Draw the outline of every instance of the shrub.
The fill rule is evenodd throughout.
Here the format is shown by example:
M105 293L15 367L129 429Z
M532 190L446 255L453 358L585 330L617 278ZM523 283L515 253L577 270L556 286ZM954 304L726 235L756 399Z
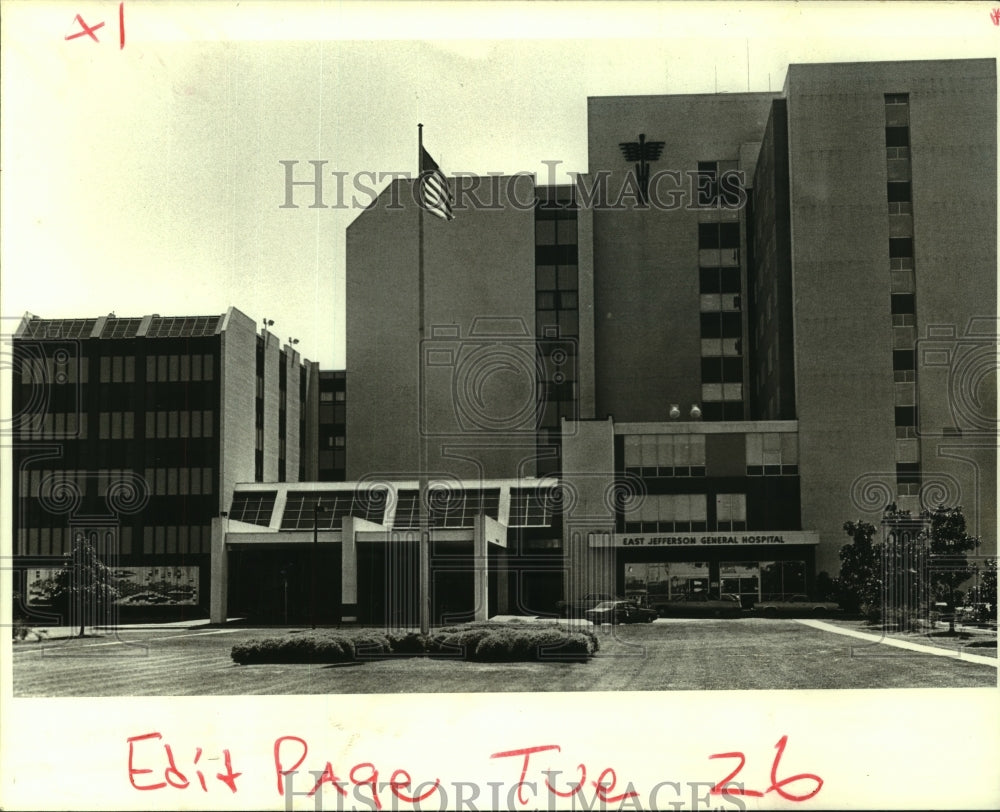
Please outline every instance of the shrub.
M584 659L594 652L596 639L585 634L576 632L565 633L554 629L506 629L490 632L481 639L474 652L472 659L485 662L512 662L529 661L572 660Z
M283 663L305 663L324 664L376 659L391 655L421 656L426 655L487 662L543 661L565 659L584 659L598 650L598 638L592 629L566 631L555 623L510 622L501 624L482 621L442 628L428 636L412 631L387 631L374 629L324 630L263 639L234 645L230 655L237 664Z
M390 632L386 634L392 654L403 655L417 656L426 654L429 647L430 639L422 634L415 632Z
M334 633L292 635L286 638L271 638L234 645L231 651L232 660L240 664L277 663L317 663L324 664L346 662L355 660L355 648L352 640L343 635Z
M386 634L377 630L360 629L350 631L349 634L355 648L355 653L358 659L376 658L390 653L391 649L390 641Z

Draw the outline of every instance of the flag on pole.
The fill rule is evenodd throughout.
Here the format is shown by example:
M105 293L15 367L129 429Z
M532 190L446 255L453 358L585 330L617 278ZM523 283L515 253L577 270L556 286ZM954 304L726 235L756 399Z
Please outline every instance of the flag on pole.
M421 145L420 152L420 203L428 212L444 220L453 220L454 216L451 204L454 198L447 185L446 180L438 165Z

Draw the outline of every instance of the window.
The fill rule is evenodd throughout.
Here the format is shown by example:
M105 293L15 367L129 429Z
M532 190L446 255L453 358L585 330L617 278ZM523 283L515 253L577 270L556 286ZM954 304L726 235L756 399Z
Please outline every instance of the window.
M718 530L744 530L746 526L746 494L716 494L716 524Z
M741 292L740 269L736 267L721 268L715 267L709 267L699 269L699 290L701 294L731 293L736 295Z
M250 491L242 492L236 491L233 496L233 501L228 517L235 520L263 526L269 526L277 495L277 491Z
M705 434L649 434L645 435L624 435L624 463L626 471L646 477L684 477L705 475Z
M890 258L901 258L913 256L913 240L909 237L903 238L890 238L889 242Z
M742 358L738 357L725 358L721 357L702 357L701 362L702 383L740 383L743 379L743 373Z
M313 529L315 507L320 506L324 509L315 514L316 525L319 529L340 530L342 517L349 515L381 524L383 520L388 492L384 489L329 491L289 491L286 505L281 521L281 530L296 530Z
M635 498L627 504L622 512L625 532L670 532L705 531L707 524L706 512L707 500L706 494L654 494Z
M887 184L887 195L889 203L906 202L911 201L911 183L907 181L892 181Z
M891 312L893 315L904 314L915 314L915 295L912 293L898 293L891 295Z
M909 128L906 126L889 126L885 127L886 146L893 148L909 146Z
M740 338L742 331L742 321L740 312L700 313L700 320L701 338Z
M430 508L428 519L430 527L467 528L472 527L474 518L481 511L493 519L498 519L499 503L499 489L459 489L431 488L428 493ZM394 523L395 528L419 528L419 512L418 491L414 490L399 491Z
M903 427L916 426L916 410L915 406L895 406L895 425L898 427Z
M718 249L732 249L739 248L740 240L740 230L738 222L728 222L724 223L699 223L699 249L705 250Z
M556 485L551 489L527 488L512 488L510 494L509 526L530 527L550 526L552 522L552 504L559 505L562 497L552 492L561 486Z
M913 350L893 350L893 367L894 371L915 370L915 354Z
M698 163L696 178L697 204L702 207L718 207L721 203L724 208L737 207L740 202L743 178L739 171L737 161L703 161Z
M902 485L919 485L920 481L920 467L919 463L910 463L896 462L896 468L897 484Z
M714 162L698 162L697 178L698 206L714 206L718 201L718 164Z
M798 474L798 440L797 433L757 432L746 434L746 458L747 472L748 476L794 475Z

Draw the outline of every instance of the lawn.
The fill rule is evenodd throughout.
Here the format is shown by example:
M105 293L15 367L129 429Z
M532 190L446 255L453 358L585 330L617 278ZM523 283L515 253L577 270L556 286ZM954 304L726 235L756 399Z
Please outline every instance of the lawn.
M600 631L600 651L589 662L479 663L420 657L393 658L340 665L236 665L229 656L233 644L274 636L277 630L235 628L121 632L117 638L73 640L62 645L22 643L14 647L13 679L15 696L138 696L501 692L719 690L978 687L996 686L997 669L955 658L922 655L877 645L857 646L858 641L789 620L743 619L737 620L673 620Z

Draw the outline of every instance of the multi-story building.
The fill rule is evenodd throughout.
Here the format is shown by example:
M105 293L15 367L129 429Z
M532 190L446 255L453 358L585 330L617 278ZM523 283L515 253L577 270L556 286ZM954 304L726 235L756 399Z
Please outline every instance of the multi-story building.
M297 481L300 469L302 418L312 366L265 328L259 334L252 319L232 307L225 314L208 316L54 319L25 315L13 339L14 373L12 396L14 428L12 508L15 560L28 606L44 601L44 582L72 549L74 538L82 534L94 540L102 559L117 570L122 588L120 607L181 607L180 612L195 614L208 608L212 520L227 510L236 483Z
M430 475L468 480L560 474L566 492L561 519L566 597L585 591L619 591L643 579L673 593L692 585L742 594L745 606L766 595L812 590L818 573L837 574L845 520L877 520L888 503L914 511L941 503L961 504L985 554L996 550L996 192L996 136L996 62L991 60L790 65L784 89L777 93L591 98L588 105L589 169L574 187L538 187L523 175L454 184L456 218L424 223L425 341L418 344L418 215L405 180L395 181L347 230L347 363L353 390L347 413L347 478L413 478L425 444Z

